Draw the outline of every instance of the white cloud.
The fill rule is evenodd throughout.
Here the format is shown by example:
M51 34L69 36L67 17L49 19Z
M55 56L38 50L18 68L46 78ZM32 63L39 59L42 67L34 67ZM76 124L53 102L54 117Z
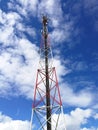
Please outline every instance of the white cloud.
M54 58L53 61L53 67L57 68L56 69L58 79L59 83L62 82L62 76L66 75L66 74L70 73L70 70L68 69L66 69L66 67L62 65L62 64L59 58Z
M0 11L0 20L1 18L0 23L1 23L0 30L1 38L0 39L0 43L3 43L5 45L9 45L10 43L10 45L14 44L15 46L15 41L17 40L15 34L14 36L15 31L14 33L15 29L14 26L21 20L20 16L16 13L14 12L6 13L1 10Z
M47 0L43 0L39 3L38 7L39 11L39 15L40 13L45 14L45 13L48 14L50 16L54 16L55 18L60 19L62 16L62 12L60 0L49 0L45 1Z
M98 119L98 113L96 113L94 117L96 119Z
M10 12L11 13L6 13L2 11L0 13L0 17L2 24L1 28L0 29L1 33L1 37L0 41L3 45L1 50L0 61L0 83L1 81L0 90L0 96L11 96L24 95L28 98L32 98L33 94L33 89L35 85L36 73L38 68L37 67L39 59L38 48L36 45L27 40L23 34L23 32L27 32L31 35L35 37L36 35L35 30L30 28L31 27L25 27L25 25L21 23L22 17L16 13ZM61 82L61 78L62 74L64 75L67 73L69 73L67 69L65 70L64 66L61 63L59 59L54 59L54 63L57 69L57 72L58 78ZM17 35L16 37L16 32L18 32L19 38ZM13 92L14 90L14 94Z
M92 112L90 109L85 109L85 110L78 108L76 108L73 112L72 110L70 114L67 114L65 115L66 123L67 128L65 129L70 130L74 130L72 129L79 130L80 129L82 124L86 124L89 117L90 119Z
M34 93L30 90L34 90L32 88L34 85L35 73L37 69L37 64L39 56L38 51L38 49L35 44L32 43L28 41L23 33L24 32L25 32L35 37L35 30L30 28L31 27L25 27L21 22L22 19L18 13L12 12L6 13L1 10L0 11L0 16L1 22L0 20L1 25L0 32L1 36L0 41L1 45L0 60L0 84L0 95L1 97L7 95L5 96L11 95L13 96L18 95L25 95L25 93L28 98L32 98L32 93ZM14 95L13 94L13 90L15 91ZM16 32L18 32L18 36L15 35L17 35ZM18 94L19 90L21 92ZM23 38L20 38L21 37Z
M0 114L0 129L3 130L9 130L7 129L12 130L26 130L30 129L30 122L29 121L15 120L14 120L8 116L4 115L1 113Z
M82 125L84 125L88 123L88 119L92 116L92 110L91 109L87 109L83 110L85 109L76 108L76 109L71 111L69 114L64 114L63 117L64 115L64 119L61 114L60 116L59 123L58 122L58 127L59 129L56 130L62 129L60 130L65 130L66 127L66 130L80 130ZM54 114L53 117L54 120L56 120L58 116L59 115ZM86 129L85 127L83 130L87 130ZM94 130L92 129L87 129L88 130ZM65 122L65 126L64 124ZM54 130L54 128L52 129Z
M82 124L86 124L88 119L89 118L90 118L92 111L89 109L84 110L79 108L74 109L76 110L70 112L70 114L66 114L64 115L66 123L65 121L65 123L66 129L69 130L73 130L73 127L75 130L79 130L80 129ZM4 115L1 113L0 114L0 129L3 130L9 130L7 129L14 130L26 130L30 129L30 122L28 121L17 120L13 120L11 117ZM64 119L63 121L61 114L60 117L59 124L58 124L62 130L64 129L65 130L64 127L63 123ZM53 117L55 120L57 117L56 113ZM94 130L92 129L86 129L89 130ZM87 130L85 129L84 129L82 130ZM34 123L33 126L34 128Z
M35 28L32 27L32 28L28 26L27 27L21 23L17 23L16 26L16 30L17 28L18 32L25 32L34 38L36 37L36 32Z
M73 27L73 22L70 22L68 23L63 24L62 22L62 26L58 28L55 28L50 34L50 36L52 44L56 46L57 45L59 45L56 43L61 43L65 41L69 41L70 41L71 33L73 29L72 25ZM67 42L65 42L65 43L66 43Z
M14 0L11 0L8 4L9 9L17 10L18 13L26 17L27 19L29 14L30 16L30 12L31 12L33 16L36 16L37 12L38 8L37 10L38 2L38 0L29 0L31 1L25 0L16 0L17 2L16 4ZM32 12L33 12L34 13L32 13Z
M56 1L58 0L49 0L45 1L47 0L43 0L39 3L38 8L38 13L39 15L44 14L48 15L49 19L50 19L49 21L49 25L50 25L55 28L53 30L50 34L50 36L52 43L59 43L66 41L67 41L71 38L70 37L73 27L72 28L73 24L73 22L72 21L68 22L69 23L62 21L64 20L63 16L62 5L61 7L61 2L60 0ZM55 45L57 44L53 44Z
M16 11L23 16L27 17L27 13L26 9L22 7L18 4L17 5L14 1L10 1L9 3L8 1L8 8L14 11Z
M29 125L28 121L23 121L15 120L17 121L13 121L4 123L0 123L0 129L3 130L9 130L7 129L14 130L24 130L22 129L26 130L30 129L29 126Z
M82 128L84 129L80 129L83 130L91 130L87 128Z
M72 64L72 68L73 70L82 71L88 69L88 65L83 61L77 61L79 62L75 62Z
M27 31L34 36L36 35L35 30L32 31L30 27L25 27L25 25L20 22L20 20L24 20L20 16L19 14L11 12L7 14L1 11L0 14L0 18L3 25L0 30L1 32L1 39L0 39L4 46L4 48L2 48L0 58L0 62L3 64L0 64L0 69L1 75L0 80L2 84L0 88L1 90L1 94L7 95L7 91L9 90L11 95L14 93L12 93L13 88L16 92L13 94L18 95L17 94L17 90L20 95L24 95L28 98L32 98L33 88L35 84L36 73L38 62L39 55L38 52L38 48L33 43L29 42L26 38L22 33ZM52 1L50 0L46 1L44 0L39 3L39 7L38 8L39 12L43 12L44 6L46 11L51 17L52 18L56 18L55 21L54 26L56 27L52 33L52 38L57 40L54 42L59 42L70 38L70 30L72 26L72 22L65 24L61 24L65 26L60 28L58 23L61 16L61 20L62 18L62 12L61 5L60 1ZM92 96L90 92L85 91L81 91L76 94L71 88L66 86L66 82L62 87L61 95L64 102L70 105L83 106L87 106L91 103L92 99ZM62 76L65 75L70 72L70 71L63 66L60 60L61 59L54 59L54 66L56 66L57 73L59 82L63 81L62 80ZM23 2L23 0L18 0L21 4L23 6L26 8L32 3L33 5L37 5L38 3L37 2L39 1L27 1ZM18 36L16 36L16 31L18 31L18 33L22 38L18 38ZM7 48L7 45L11 46L12 45L14 47L10 48L12 47ZM77 66L81 68L81 64ZM51 12L55 12L54 14ZM4 88L2 91L2 87Z
M1 10L0 11L0 21L1 25L0 32L1 35L0 42L6 45L11 45L15 46L16 43L18 43L18 37L22 37L21 38L25 37L24 31L25 32L34 38L35 36L36 38L36 31L32 26L32 30L31 27L27 26L26 27L22 21L25 20L17 13L13 11L14 12L10 12L6 13Z
M1 41L5 43L6 45L7 41L6 43L7 39L10 46L10 42L13 43L14 48L8 48L1 53L0 58L0 62L3 64L0 64L0 69L2 73L2 78L0 79L2 84L1 89L2 91L1 91L2 94L6 95L8 90L11 91L12 88L11 85L12 81L17 87L17 89L15 89L16 93L14 93L16 96L17 94L17 91L21 92L18 94L23 95L24 95L28 98L32 98L34 83L35 83L36 73L38 61L39 56L38 52L38 48L34 44L30 43L27 39L23 38L22 39L16 38L16 44L14 44L14 40L15 41L13 38L15 35L13 32L13 28L13 24L11 24L11 28L10 25L8 26L10 31L7 34L5 29L3 34L2 32L1 35L5 34L3 35L5 36L1 36L5 38L6 39ZM65 103L67 101L68 104L75 105L85 106L90 104L91 100L91 96L90 93L80 92L79 94L75 94L71 89L66 87L66 92L65 92L65 88L63 86L64 90L61 94ZM70 72L70 71L63 66L60 61L60 59L54 59L54 66L56 66L57 73L59 82L63 81L62 80L61 76L65 75ZM18 30L24 31L26 30L24 26L20 23L18 23L16 27L20 29ZM11 35L12 37L12 33L13 33L13 37L10 39L7 35ZM63 35L64 37L63 33L59 38L58 40L60 40ZM9 18L8 23L10 22L10 16ZM13 94L12 92L8 93L11 94ZM67 92L66 96L64 97L65 94ZM12 14L10 15L12 17L13 16ZM2 87L5 89L2 90L2 88ZM29 29L31 28L26 28ZM85 95L87 94L88 96ZM73 100L74 97L74 102ZM14 23L15 24L14 22L11 23ZM78 99L77 97L78 95ZM7 29L8 31L8 28Z
M5 123L6 122L10 122L12 119L10 117L3 115L0 111L0 124L1 122Z
M98 128L90 127L92 128L83 128L80 130L98 130Z
M23 34L23 32L27 32L31 35L35 36L36 34L34 28L32 31L30 27L26 27L20 21L24 19L18 14L23 14L21 15L27 16L28 12L33 12L32 15L35 16L38 12L38 16L44 12L49 15L50 18L52 22L52 26L54 27L51 37L54 41L52 42L62 42L68 40L69 40L73 24L72 22L68 23L63 23L61 4L59 0L42 0L42 1L38 3L38 0L29 0L31 1L25 0L26 1L21 0L17 0L22 6L18 4L15 5L15 4L14 0L8 4L8 5L10 9L16 10L20 13L14 13L16 12L4 13L1 9L0 12L0 22L2 25L0 29L1 39L0 37L0 42L3 43L4 48L2 48L0 56L0 96L11 95L11 96L20 95L24 95L28 98L32 98L33 90L33 88L35 84L36 73L38 62L39 55L38 52L38 48L33 43L29 42ZM83 90L76 93L71 89L73 88L65 84L61 85L61 95L64 103L70 105L85 107L89 106L92 102L93 98L92 94L89 91ZM91 116L91 111L90 109L84 110L78 108L74 111L73 111L69 114L65 114L67 130L79 130L81 125L87 123L87 119ZM1 130L6 130L10 129L15 130L25 130L29 129L29 121L13 120L10 117L0 114L0 126ZM69 69L68 71L61 63L60 59L54 59L54 66L56 66L57 73L59 82L63 81L62 80L61 76L65 75L65 74L69 73ZM18 38L16 35L16 31L18 31L18 34L23 38ZM85 128L84 128L80 130L96 130L92 128L89 129ZM82 64L78 64L78 68L80 68L81 70ZM8 49L7 47L8 45L13 47L14 48L9 47ZM97 113L95 116L96 120L97 118ZM13 94L13 90L15 91Z
M29 0L17 0L22 6L23 7L27 9L28 10L26 11L31 10L34 12L32 13L36 13L37 9L38 0L33 0L27 1Z
M66 39L69 37L67 32L67 35L66 35L64 30L55 29L57 30L53 30L53 31L50 35L52 43L54 43L54 42L57 43L61 43ZM55 45L56 44L54 44L54 45Z
M40 21L41 20L41 16L44 14L48 15L49 19L50 19L49 21L49 25L50 25L55 28L54 29L51 33L50 36L51 34L51 39L52 43L57 42L57 43L61 43L62 42L70 39L70 37L73 27L72 27L73 22L72 21L70 22L64 23L63 20L63 12L61 6L61 2L60 0L56 1L58 0L43 0L40 2L36 0L26 1L28 0L22 1L24 0L17 0L21 5L20 7L18 4L14 5L14 1L13 4L11 3L9 3L9 8L12 8L12 6L15 6L14 8L16 8L16 9L19 13L20 14L24 15L25 17L29 18L30 13L28 13L29 11L34 13L32 13L33 16L37 16L40 17Z
M62 17L62 13L61 4L60 0L56 1L57 0L46 0L48 1L42 0L43 1L35 0L29 0L31 1L25 0L17 0L17 4L15 4L14 0L12 0L8 3L8 7L11 9L17 9L17 10L19 13L20 14L21 14L27 17L27 13L29 16L30 11L31 12L33 16L39 15L46 14L50 16L54 16L53 20L56 21L57 18L58 20ZM14 8L13 7L14 5Z
M63 103L65 103L65 104L73 106L86 107L90 105L91 105L92 101L93 101L93 97L92 93L86 90L85 89L77 92L77 93L73 91L73 89L70 85L65 83L66 84L61 84L61 88L60 86L61 92Z
M38 51L38 49L35 44L33 44L27 40L23 34L19 37L24 37L22 38L18 38L18 36L16 36L16 31L18 31L18 35L21 35L20 31L21 32L27 32L31 35L34 36L36 35L35 30L28 27L26 27L19 21L21 20L20 16L16 13L10 12L12 13L7 13L7 14L1 11L0 17L1 19L2 24L3 24L0 30L1 32L1 37L0 41L3 45L2 50L1 48L0 63L0 80L1 84L0 89L1 96L8 95L12 95L13 97L13 92L11 91L15 90L14 95L24 95L28 98L32 98L33 91L36 75L37 68L39 56ZM55 66L58 67L58 71L57 72L59 80L60 78L63 72L64 74L64 67L63 67L58 59L55 59L54 62ZM3 90L2 88L3 86ZM8 92L9 90L9 94ZM66 72L65 73L66 75Z
M4 94L5 95L12 94L12 96L17 95L19 93L20 95L24 95L28 98L32 98L33 94L33 89L35 85L35 83L36 75L39 63L38 64L39 59L38 48L37 49L36 45L30 43L28 40L24 39L20 39L17 48L13 49L14 48L9 48L7 52L4 51L0 56L0 62L3 64L0 64L0 69L2 73L1 74L0 83L1 81L2 85L0 88L1 96ZM61 63L59 59L54 59L53 67L54 66L55 66L57 70L57 74L59 82L63 81L62 80L61 76L66 75L70 71L66 69ZM16 92L12 93L13 87L15 87L14 89ZM8 89L11 92L9 93L8 94ZM13 83L14 83L12 87L11 84ZM17 85L17 89L15 89L16 88ZM3 86L3 91L2 89Z
M97 110L98 108L98 104L96 104L92 107Z
M19 46L15 49L9 49L9 52L5 52L5 50L0 56L0 62L3 64L0 64L0 70L2 73L3 80L2 78L0 79L2 83L3 86L1 87L0 88L2 91L2 87L6 84L4 82L6 81L7 84L10 84L8 86L4 87L3 92L5 89L6 94L9 92L7 92L9 88L12 89L11 83L13 83L17 85L17 89L20 90L20 95L25 95L25 93L28 98L32 98L32 92L34 84L37 67L38 61L39 56L37 52L37 47L33 44L31 44L28 40L24 39L21 39L19 42ZM15 87L14 84L13 87Z
M57 130L61 130L59 129L64 130L80 130L82 126L83 125L87 124L90 117L92 117L92 110L91 109L87 109L75 108L77 109L73 110L68 114L63 114L63 113L59 115L59 118ZM55 123L57 123L53 121L55 120L56 122L58 118L58 115L57 114L53 114L52 117L52 130L55 130ZM83 130L87 130L86 129L85 127ZM94 130L92 129L87 129L88 130ZM46 130L46 126L45 125L45 130Z

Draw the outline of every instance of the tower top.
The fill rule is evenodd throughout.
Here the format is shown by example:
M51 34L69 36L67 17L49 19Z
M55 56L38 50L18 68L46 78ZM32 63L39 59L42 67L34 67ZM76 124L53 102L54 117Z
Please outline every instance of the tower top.
M45 27L48 23L48 19L47 16L43 16L42 19L43 24Z
M47 16L43 15L42 19L43 27L42 33L44 37L45 41L46 45L47 43L48 32L47 23L48 25L48 20L49 20Z

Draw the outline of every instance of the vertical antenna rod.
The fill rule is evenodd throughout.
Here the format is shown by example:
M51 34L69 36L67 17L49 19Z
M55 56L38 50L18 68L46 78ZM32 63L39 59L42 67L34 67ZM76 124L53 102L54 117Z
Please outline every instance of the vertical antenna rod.
M43 16L43 34L44 40L45 54L45 67L46 81L46 111L47 125L47 130L51 130L51 108L50 103L51 105L50 100L50 94L49 83L49 79L48 64L48 45L47 41L48 33L47 26L48 22L48 18L45 16Z

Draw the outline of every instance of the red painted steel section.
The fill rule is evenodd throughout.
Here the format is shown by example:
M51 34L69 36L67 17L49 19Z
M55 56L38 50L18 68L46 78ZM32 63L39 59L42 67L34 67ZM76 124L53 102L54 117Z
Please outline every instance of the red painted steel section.
M37 75L35 88L34 97L33 108L38 106L44 99L47 95L48 97L48 93L46 93L46 91L41 88L43 87L39 85L44 84L43 81L44 78L45 80L46 76L44 72L43 74L43 70L39 69L37 72ZM58 82L55 68L54 66L49 72L50 74L50 71L52 76L53 74L53 79L48 75L49 80L50 80L55 83L50 89L50 99L52 99L54 103L55 101L57 104L62 105L62 103L60 93ZM53 95L51 95L51 92L55 87L59 97L57 101L56 97L53 97ZM40 94L41 98L39 99L37 99L37 89L41 90L42 93L41 93ZM42 79L41 78L39 82L38 79L39 75L43 75L44 76ZM43 92L44 94L44 96L42 96L42 94Z

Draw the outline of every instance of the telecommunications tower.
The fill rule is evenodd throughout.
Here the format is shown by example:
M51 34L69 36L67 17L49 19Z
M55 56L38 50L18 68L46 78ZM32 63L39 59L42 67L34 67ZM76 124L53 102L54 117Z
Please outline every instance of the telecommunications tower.
M31 124L31 130L66 130L65 125L63 113L62 103L60 93L57 77L55 68L53 65L53 58L50 43L49 45L48 34L48 29L47 27L48 23L48 19L45 15L44 17L43 15L42 20L43 27L42 32L42 42L40 46L40 56L39 67L37 71L36 83L35 86L33 103L32 107Z

